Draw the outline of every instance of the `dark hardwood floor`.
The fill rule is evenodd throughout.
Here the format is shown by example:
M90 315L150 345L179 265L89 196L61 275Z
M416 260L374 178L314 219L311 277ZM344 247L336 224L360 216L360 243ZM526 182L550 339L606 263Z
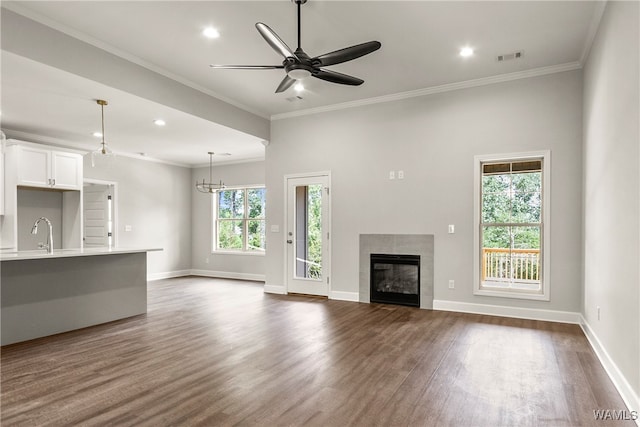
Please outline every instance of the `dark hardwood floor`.
M572 426L635 425L630 421L595 421L594 409L626 409L579 327L572 325L425 310L399 306L345 302L298 296L265 295L259 283L191 277L149 282L148 314L107 324L1 348L1 426L73 426L77 425L144 426L234 425L387 426Z

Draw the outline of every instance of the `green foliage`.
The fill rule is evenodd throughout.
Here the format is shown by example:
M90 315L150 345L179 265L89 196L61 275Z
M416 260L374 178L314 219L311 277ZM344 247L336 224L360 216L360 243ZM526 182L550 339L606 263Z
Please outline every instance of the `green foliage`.
M249 189L231 189L218 192L218 231L217 236L219 249L228 250L265 250L266 246L265 219L266 192L264 188L253 188ZM245 230L247 234L247 248L244 248Z
M322 185L309 185L307 193L307 215L308 237L307 260L314 264L309 264L309 278L322 278L322 273L321 269L322 259Z
M526 172L522 173L483 175L482 193L483 246L489 248L540 248L540 227L524 226L524 224L539 224L541 217L541 200L542 178L540 172ZM523 222L523 226L506 226L502 224L517 224Z

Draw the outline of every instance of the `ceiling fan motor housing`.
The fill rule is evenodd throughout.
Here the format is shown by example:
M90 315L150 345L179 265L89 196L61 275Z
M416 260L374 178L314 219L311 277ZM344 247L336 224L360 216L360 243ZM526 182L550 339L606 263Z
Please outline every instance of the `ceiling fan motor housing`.
M284 69L289 77L296 80L302 79L308 77L314 73L315 69L311 59L301 48L296 48L295 55L297 56L298 60L292 57L286 58L283 62Z

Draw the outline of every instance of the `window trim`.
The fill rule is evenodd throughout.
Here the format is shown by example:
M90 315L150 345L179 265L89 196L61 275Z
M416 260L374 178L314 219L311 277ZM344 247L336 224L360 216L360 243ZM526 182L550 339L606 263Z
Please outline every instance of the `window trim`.
M550 150L487 155L474 155L474 234L473 267L474 271L473 278L473 295L521 299L549 301L551 284L550 279L550 259L551 255L550 244L551 217L550 212L550 196L551 154ZM481 288L480 261L482 250L480 239L481 217L482 207L481 202L482 180L482 163L493 162L512 162L535 159L542 159L542 207L541 220L542 236L541 249L542 275L541 292L532 293L520 290L490 290Z
M266 253L266 249L262 251L243 249L234 250L230 249L220 249L218 246L218 191L235 190L244 190L246 195L247 190L254 189L264 189L266 192L266 185L262 184L252 185L228 186L221 190L217 190L212 194L211 201L211 242L211 254L251 256L264 256ZM254 218L246 218L236 219L243 222L245 230L243 246L246 246L248 235L246 231L248 221L256 219ZM247 204L249 199L245 196L245 210L248 215ZM258 219L265 222L265 240L266 238L266 214L263 219Z

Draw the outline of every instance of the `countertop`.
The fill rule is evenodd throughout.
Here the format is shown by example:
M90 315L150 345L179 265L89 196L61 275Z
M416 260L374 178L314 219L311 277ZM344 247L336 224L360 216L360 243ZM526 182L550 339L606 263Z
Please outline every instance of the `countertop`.
M59 249L54 250L53 254L48 254L46 250L42 249L35 250L15 251L0 251L0 261L25 260L30 260L54 258L60 258L77 257L103 255L120 254L134 253L156 251L162 251L162 248L126 248L120 247L116 248L100 247L94 248Z

